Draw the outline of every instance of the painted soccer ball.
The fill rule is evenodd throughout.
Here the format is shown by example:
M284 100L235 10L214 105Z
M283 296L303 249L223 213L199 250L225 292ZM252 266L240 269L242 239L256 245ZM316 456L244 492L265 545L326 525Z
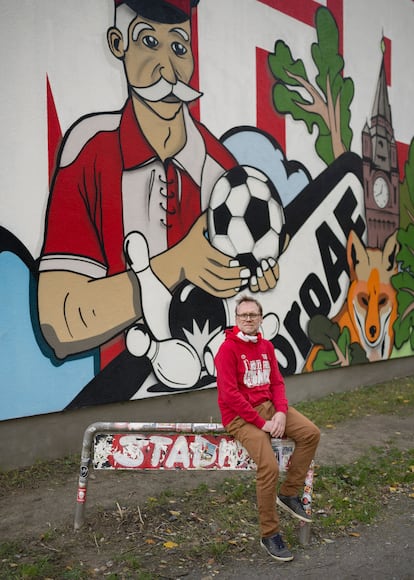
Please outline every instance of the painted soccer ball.
M286 236L285 216L278 192L273 184L266 175L257 169L247 166L237 166L223 174L215 184L211 196L208 211L208 231L210 242L214 247L229 256L237 258L241 264L249 268L251 272L255 271L262 259L278 258L284 248Z

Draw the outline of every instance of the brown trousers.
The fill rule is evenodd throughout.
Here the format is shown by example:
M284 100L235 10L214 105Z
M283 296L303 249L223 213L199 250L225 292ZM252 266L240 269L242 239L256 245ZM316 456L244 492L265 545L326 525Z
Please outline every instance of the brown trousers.
M235 417L226 427L227 431L243 445L251 458L255 461L257 469L256 478L256 492L260 526L262 538L270 537L279 532L279 519L276 508L276 489L279 472L279 466L270 442L270 434L245 421L239 417ZM286 419L285 435L295 442L295 449L292 455L289 469L279 491L282 495L297 496L303 487L307 471L314 457L320 437L320 431L312 422L292 407L289 407ZM266 420L270 420L275 412L273 404L268 401L256 407L257 412Z

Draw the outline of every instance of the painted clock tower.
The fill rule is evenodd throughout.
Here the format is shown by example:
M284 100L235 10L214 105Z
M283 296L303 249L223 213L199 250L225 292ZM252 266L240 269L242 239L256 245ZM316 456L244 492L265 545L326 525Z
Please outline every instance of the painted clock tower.
M367 231L367 246L382 249L385 241L399 226L399 176L396 144L392 125L391 110L389 103L384 63L383 57L371 117L371 127L366 123L362 132L363 177Z

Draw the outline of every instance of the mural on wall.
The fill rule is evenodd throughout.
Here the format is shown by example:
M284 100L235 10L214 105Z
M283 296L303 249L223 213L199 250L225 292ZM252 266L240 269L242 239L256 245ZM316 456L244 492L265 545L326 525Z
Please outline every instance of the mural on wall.
M353 129L352 109L359 87L343 72L341 0L333 0L324 7L312 2L312 15L303 15L314 36L304 54L303 42L273 35L273 50L267 50L265 72L259 82L268 89L265 101L257 101L257 125L237 123L218 133L204 121L201 65L209 59L201 51L203 23L220 9L196 0L111 0L112 21L107 32L107 44L127 89L122 109L93 112L72 120L64 134L60 131L59 102L48 79L48 125L51 184L44 220L43 243L38 255L31 254L10 223L0 227L0 270L4 272L0 313L3 322L2 383L11 387L2 391L1 419L173 393L215 386L214 356L223 339L225 328L234 323L234 302L242 291L257 294L264 307L263 335L273 342L284 376L413 355L414 297L414 145L397 147L387 86L388 39L383 38L382 52L378 42L378 76L372 89L373 104L360 135ZM299 161L287 143L288 127L303 127L311 139L305 160ZM283 13L278 1L260 3ZM265 109L269 115L267 124L258 119ZM288 16L299 19L299 6ZM220 102L225 111L232 105L224 99Z
M371 119L372 126L365 125L362 136L362 173L364 193L367 248L354 231L350 232L347 243L347 259L350 281L348 292L343 306L331 321L321 313L311 319L308 326L308 336L315 345L308 356L305 366L306 370L316 370L390 358L393 346L397 304L391 277L398 273L396 257L398 249L396 237L399 221L399 181L396 144L393 129L385 75L384 61L382 62ZM318 154L327 164L350 148L352 137L349 108L354 94L353 82L348 78L342 78L343 60L337 52L338 38L336 24L327 10L320 9L315 16L319 43L312 46L312 54L319 72L316 78L320 93L308 80L302 63L293 61L289 48L278 41L271 63L277 76L284 84L276 85L274 99L276 108L306 122L309 132L316 123L318 131L315 147ZM312 98L305 100L297 91L287 88L286 84L304 87Z

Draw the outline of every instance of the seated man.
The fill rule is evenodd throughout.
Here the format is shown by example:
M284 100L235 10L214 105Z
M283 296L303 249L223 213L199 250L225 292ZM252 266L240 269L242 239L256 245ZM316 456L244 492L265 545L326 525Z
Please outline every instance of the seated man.
M262 306L256 299L243 295L236 304L236 326L226 332L226 337L215 358L217 374L218 400L223 424L228 432L242 444L257 466L256 488L261 534L261 546L277 561L291 561L293 556L284 543L280 531L276 504L300 520L310 523L311 519L306 513L298 496L299 491L303 486L306 474L313 458L320 438L320 431L313 423L289 405L285 393L285 385L277 363L272 343L264 339L259 331L262 320ZM287 475L280 488L280 494L276 494L279 466L271 445L271 437L290 437L296 443Z

